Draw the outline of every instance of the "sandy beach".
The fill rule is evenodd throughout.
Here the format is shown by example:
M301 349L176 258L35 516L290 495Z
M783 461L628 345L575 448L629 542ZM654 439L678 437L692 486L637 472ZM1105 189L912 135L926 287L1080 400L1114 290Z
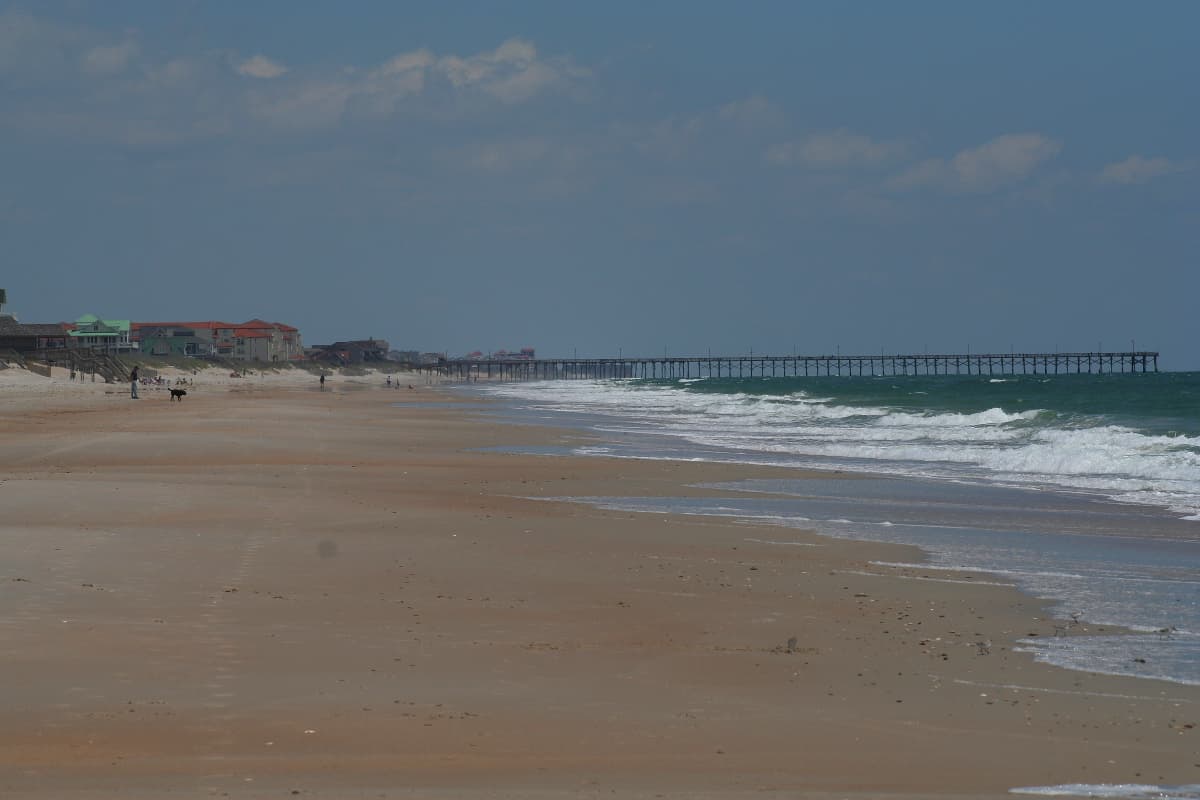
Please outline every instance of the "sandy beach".
M783 470L711 464L521 455L486 449L568 442L571 432L489 423L437 386L385 390L382 375L332 378L323 392L307 373L230 378L201 374L181 404L152 388L132 402L126 386L0 372L0 641L4 652L0 712L0 798L290 797L999 798L1024 785L1200 783L1200 687L1066 671L1012 651L1016 638L1057 633L1046 608L993 576L880 566L874 561L919 562L915 549L828 539L798 531L703 518L610 512L554 498L705 494L694 483L783 474Z

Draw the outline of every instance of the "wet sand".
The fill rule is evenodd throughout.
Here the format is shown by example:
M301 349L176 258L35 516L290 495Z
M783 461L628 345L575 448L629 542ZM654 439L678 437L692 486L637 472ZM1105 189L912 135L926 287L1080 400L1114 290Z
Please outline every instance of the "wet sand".
M329 390L249 383L194 391L180 404L152 391L135 403L119 386L39 395L0 394L0 646L0 797L13 798L285 797L1000 798L1012 787L1077 783L1200 784L1200 688L1059 670L1010 649L1014 638L1056 633L1045 607L986 576L881 567L871 561L918 561L911 548L830 540L798 531L699 518L611 512L534 498L697 494L691 483L796 473L725 465L513 455L475 448L564 443L569 432L496 425L449 406L435 390L395 391L333 383Z

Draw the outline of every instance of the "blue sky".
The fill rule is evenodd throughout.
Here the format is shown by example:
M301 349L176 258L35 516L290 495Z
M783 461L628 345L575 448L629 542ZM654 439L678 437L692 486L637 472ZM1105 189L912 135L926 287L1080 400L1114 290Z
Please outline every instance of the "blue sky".
M533 346L545 355L777 352L888 352L1145 348L1160 350L1169 369L1200 369L1200 106L1195 91L1200 3L659 3L175 2L120 0L0 2L0 225L9 308L26 321L70 320L84 313L131 319L274 319L299 326L308 344L375 335L404 348L460 352Z

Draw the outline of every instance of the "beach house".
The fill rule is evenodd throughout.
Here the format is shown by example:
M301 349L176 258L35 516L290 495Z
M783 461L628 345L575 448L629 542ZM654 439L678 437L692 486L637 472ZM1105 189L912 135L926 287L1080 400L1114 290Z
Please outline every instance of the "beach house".
M359 364L369 362L381 362L389 360L390 346L386 340L370 338L365 340L341 341L328 345L317 345L309 349L309 357L315 360L338 364Z
M235 327L224 322L205 321L203 322L133 322L132 326L134 339L139 342L141 352L157 356L204 357L217 355L216 330L220 328L231 328Z
M21 354L44 350L62 349L66 347L68 337L66 327L60 323L21 323L12 315L0 314L0 351L11 350Z
M236 327L232 333L232 337L226 337L221 346L231 349L230 355L235 358L268 362L276 362L298 360L304 358L304 351L299 330L292 326L276 322L268 322L258 319L253 319Z
M71 325L69 330L70 346L100 350L111 353L127 353L137 350L138 346L132 337L131 322L127 320L104 320L93 314L84 314Z
M254 319L241 324L218 321L162 322L134 322L133 329L143 352L164 356L209 357L216 356L235 359L268 362L293 361L304 357L300 332L297 328L281 323Z

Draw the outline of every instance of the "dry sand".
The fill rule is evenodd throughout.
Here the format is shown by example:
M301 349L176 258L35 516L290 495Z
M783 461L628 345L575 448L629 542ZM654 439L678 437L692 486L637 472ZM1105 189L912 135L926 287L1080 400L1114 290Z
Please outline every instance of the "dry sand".
M333 379L322 393L311 376L219 381L204 374L182 404L154 390L131 402L125 387L36 380L0 370L0 798L315 797L1005 798L1010 787L1073 783L1200 784L1200 688L1056 670L1010 649L1016 637L1055 634L1044 607L987 576L880 567L872 561L918 561L912 549L829 540L802 532L709 519L608 512L540 497L698 493L689 484L775 472L722 465L544 457L476 451L481 447L561 442L568 432L496 425L440 403L436 389L385 390L380 376Z

